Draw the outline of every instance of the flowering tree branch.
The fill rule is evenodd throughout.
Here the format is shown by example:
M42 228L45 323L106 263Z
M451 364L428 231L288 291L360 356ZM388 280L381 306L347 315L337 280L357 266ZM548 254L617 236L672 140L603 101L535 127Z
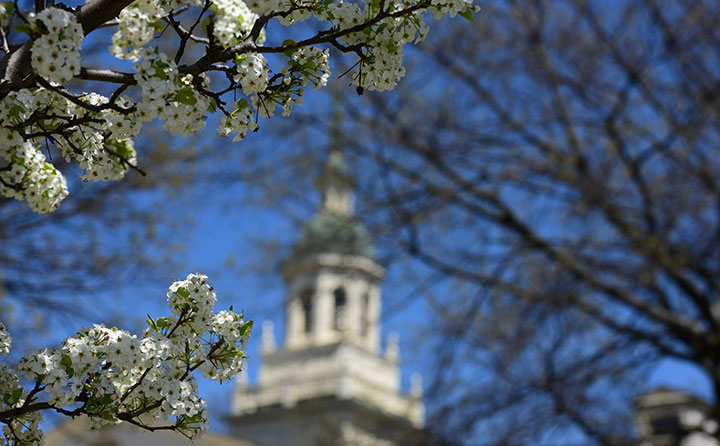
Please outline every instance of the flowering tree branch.
M322 88L329 78L329 46L357 58L352 80L358 91L392 89L403 75L402 46L423 39L427 33L424 14L473 16L472 0L364 0L360 2L317 0L93 0L75 9L38 0L27 18L15 2L0 5L0 37L6 54L0 62L0 156L7 170L0 170L0 194L26 201L35 212L52 212L68 194L65 178L39 149L42 143L60 152L59 158L79 164L85 180L101 181L121 179L130 167L139 171L133 141L145 123L160 118L166 131L185 136L194 134L204 127L208 115L220 111L218 133L238 140L259 127L259 119L272 117L279 106L284 116L290 114L295 104L302 104L305 87ZM115 57L134 62L133 73L83 66L80 50L83 41L96 39L92 32L101 27L115 29L109 50ZM312 18L323 24L320 31L297 41L267 34L271 21L289 27ZM108 98L96 92L75 92L66 84L74 78L121 86ZM172 29L175 53L166 55L154 41L162 37L165 29ZM10 35L10 29L22 32Z
M173 314L156 320L149 316L148 327L140 338L125 331L100 325L78 331L76 335L65 340L60 348L31 352L22 359L16 372L4 364L0 364L0 422L3 426L4 444L18 446L36 445L41 441L42 433L38 428L43 411L52 410L70 417L85 415L90 417L94 427L124 421L148 430L175 430L192 439L207 428L206 402L198 396L193 373L198 370L212 379L222 381L232 378L240 372L245 356L243 350L253 323L244 321L242 315L229 311L212 312L216 297L205 276L191 273L186 280L176 282L169 288L168 299ZM0 353L9 353L12 339L3 325L0 329ZM20 384L20 373L35 386L27 392Z

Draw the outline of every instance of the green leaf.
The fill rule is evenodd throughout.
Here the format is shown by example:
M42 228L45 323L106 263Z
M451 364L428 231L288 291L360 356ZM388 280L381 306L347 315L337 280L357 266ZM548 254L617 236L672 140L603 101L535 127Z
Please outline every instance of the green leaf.
M3 395L3 399L4 403L8 406L12 406L16 404L19 400L22 395L22 388L17 388L19 389L16 389L11 392L6 393Z
M248 321L242 325L239 331L240 332L240 336L243 337L247 335L250 331L253 325L253 321Z
M20 398L22 396L23 390L22 388L16 388L12 393L13 399L17 402Z
M183 415L182 418L184 422L188 424L197 423L201 422L203 417L203 411L201 411L196 414L192 416Z
M174 100L181 103L188 105L194 105L197 103L197 99L194 94L193 90L189 87L185 87L180 89L175 93Z
M248 101L244 98L241 98L241 99L237 101L237 110L243 110L249 106L249 105Z
M15 104L11 106L9 113L11 117L15 118L19 118L20 114L24 109L23 107L17 104Z
M43 121L43 129L46 131L50 130L54 130L58 128L61 124L60 122L57 122L53 124L48 124L47 121Z
M155 320L148 314L147 313L148 318L147 323L149 327L156 331L159 331L158 326Z
M21 24L17 25L13 28L16 32L23 33L28 35L32 34L32 28L29 26L25 24Z
M168 319L163 317L164 318L159 318L156 322L158 329L161 330L168 328L170 325Z
M469 7L463 11L459 12L459 15L471 22L475 21L474 20L473 13L473 9Z
M161 32L163 28L163 25L161 21L159 20L152 22L151 25L153 28L155 32Z
M296 43L293 39L287 39L282 42L281 46L284 47L290 46L295 44ZM297 49L287 49L283 51L283 54L288 57L291 57L292 55L296 50Z
M374 14L377 14L379 12L380 8L380 0L372 0L371 3L372 10Z
M152 77L156 77L161 79L164 80L168 79L168 77L167 75L162 68L156 66L154 67L155 71Z
M0 6L3 7L8 15L12 13L14 9L14 3L11 1L5 1L7 2L3 2Z
M217 109L217 102L214 98L210 98L208 108L207 106L207 111L210 113L214 113Z
M169 67L169 64L166 63L161 61L156 61L154 65L155 72L153 77L157 77L164 80L168 79L168 77L164 70L164 69Z
M112 150L120 156L124 158L128 158L132 156L133 150L128 142L109 139L105 141L107 145L111 146Z
M72 368L72 362L71 358L67 355L63 355L60 360L60 364L64 369L68 376L68 377L73 378L71 377L75 374Z
M211 23L211 18L212 17L208 16L201 22L201 26L203 30L204 30L207 35L208 32L208 27Z
M123 157L127 158L132 156L133 152L133 150L127 142L117 142L116 146L117 148L117 153Z
M190 296L190 295L189 291L185 288L183 287L181 287L175 292L182 297L186 298Z

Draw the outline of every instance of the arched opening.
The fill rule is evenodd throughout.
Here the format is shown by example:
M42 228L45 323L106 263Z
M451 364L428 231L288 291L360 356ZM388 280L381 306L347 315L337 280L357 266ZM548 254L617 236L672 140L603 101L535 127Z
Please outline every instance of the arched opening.
M303 320L302 325L305 333L308 333L312 331L313 319L312 312L313 314L313 299L314 291L309 288L302 291L300 298L301 308L303 316Z
M334 317L334 321L333 326L335 330L340 330L343 326L344 322L343 320L345 311L346 303L346 294L344 289L341 287L334 290L333 294L335 303Z

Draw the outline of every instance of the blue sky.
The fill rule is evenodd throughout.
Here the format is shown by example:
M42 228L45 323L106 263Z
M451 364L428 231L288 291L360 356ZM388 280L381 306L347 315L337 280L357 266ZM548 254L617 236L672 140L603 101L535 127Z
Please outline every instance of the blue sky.
M274 209L271 205L264 209L249 205L241 198L254 185L246 183L227 184L222 190L198 190L174 197L170 212L191 213L195 223L180 231L179 236L187 247L175 257L179 266L171 277L159 277L142 287L117 290L110 294L121 296L126 316L133 316L142 321L147 313L161 316L166 310L165 292L172 281L183 278L190 272L199 271L208 274L219 295L218 308L233 306L237 310L245 310L247 318L257 322L248 350L248 368L252 382L259 366L260 327L263 320L272 319L275 323L277 340L282 339L284 286L279 275L256 273L249 265L264 259L253 241L257 239L267 241L279 240L286 245L298 236L300 226L290 221L284 209ZM407 389L409 373L419 371L428 374L434 366L420 345L414 345L410 341L428 315L428 310L421 300L410 300L408 305L383 317L383 342L391 331L400 333L403 383ZM705 376L693 368L677 361L663 361L651 376L649 387L659 386L680 387L701 396L709 394L710 384ZM262 121L260 133L250 135L240 144L216 137L212 119L203 133L195 141L215 147L219 150L241 150L249 145L266 146L267 156L272 158L274 146L278 143L273 137L273 126ZM220 428L219 418L229 406L228 389L232 389L232 382L221 385L202 381L201 393L210 402L214 429ZM396 308L399 297L412 292L412 284L404 282L405 275L397 264L390 267L383 291L385 308ZM303 107L329 116L331 107L326 100L316 99L316 95L309 93ZM310 150L326 150L326 141L321 137ZM309 218L313 209L301 209L294 212ZM298 193L308 194L316 198L316 190L310 189ZM237 167L230 163L222 167L230 172ZM58 331L57 340L71 333ZM103 322L100 320L88 320L83 323ZM141 160L143 147L138 147ZM268 262L280 262L279 257ZM351 89L347 89L346 94L353 94Z

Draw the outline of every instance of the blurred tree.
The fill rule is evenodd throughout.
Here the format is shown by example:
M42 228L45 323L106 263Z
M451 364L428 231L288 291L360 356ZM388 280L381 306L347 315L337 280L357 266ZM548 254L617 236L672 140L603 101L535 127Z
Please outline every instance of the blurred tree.
M160 275L172 275L176 266L172 256L183 247L178 241L177 232L190 219L187 214L171 204L173 195L193 193L193 187L204 183L201 178L213 178L208 172L210 162L200 162L199 157L211 156L204 146L167 143L151 131L138 142L145 147L143 161L147 176L132 172L123 182L83 183L77 170L68 165L66 173L77 196L52 215L39 215L29 212L21 201L0 198L0 318L12 332L15 342L14 356L22 355L30 344L38 344L53 325L68 323L68 318L84 322L101 320L107 323L120 322L126 316L134 318L142 315L124 315L113 297L119 297L114 290L147 284Z
M529 2L507 0L485 4L477 22L436 27L417 53L406 52L409 74L393 95L368 95L342 104L341 142L360 177L362 214L392 262L398 248L417 263L414 282L437 316L432 328L437 354L436 375L430 386L431 426L447 444L476 444L558 444L563 441L609 445L633 443L632 405L658 358L673 358L699 367L712 383L712 419L720 419L720 60L720 3L714 0L537 0ZM307 153L293 150L327 128L327 120L305 113L287 122L285 161L265 163L250 149L245 163L267 183L263 196L302 198L297 176L311 165Z

